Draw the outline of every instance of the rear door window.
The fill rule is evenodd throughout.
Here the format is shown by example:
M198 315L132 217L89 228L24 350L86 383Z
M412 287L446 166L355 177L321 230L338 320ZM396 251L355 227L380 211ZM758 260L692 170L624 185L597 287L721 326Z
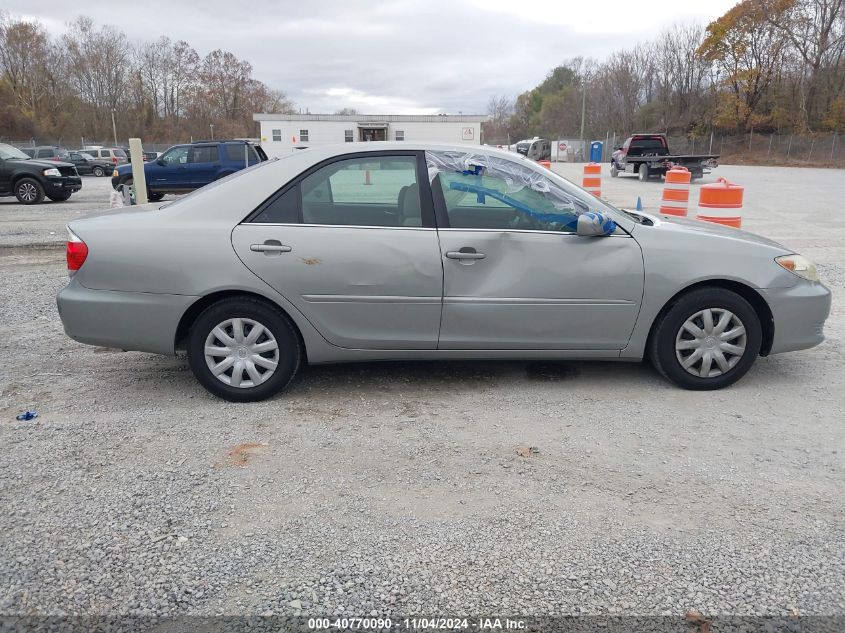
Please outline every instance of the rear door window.
M191 156L191 163L214 163L219 161L218 152L218 146L213 145L211 146L204 146L194 147Z
M111 155L110 150L108 150L102 149L104 150L100 150L100 155L103 157L111 157Z
M124 150L120 149L115 149L114 151L113 149L114 156L121 158L126 158L127 156L126 152Z
M341 160L329 164L301 180L302 222L309 224L345 225L392 227L422 227L420 196L415 156L376 156Z

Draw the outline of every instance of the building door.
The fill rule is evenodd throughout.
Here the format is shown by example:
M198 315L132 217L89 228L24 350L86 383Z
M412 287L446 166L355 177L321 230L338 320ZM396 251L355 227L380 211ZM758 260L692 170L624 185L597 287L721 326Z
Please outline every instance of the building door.
M364 142L371 141L386 141L386 128L360 128L360 141Z

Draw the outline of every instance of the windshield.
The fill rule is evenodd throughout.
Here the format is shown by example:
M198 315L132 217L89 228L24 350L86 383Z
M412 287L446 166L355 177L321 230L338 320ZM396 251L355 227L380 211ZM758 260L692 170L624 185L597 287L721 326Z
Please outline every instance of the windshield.
M21 159L25 160L30 158L29 156L17 148L7 144L0 143L0 159Z
M94 158L91 154L84 152L79 152L79 157L80 155L83 159L90 160L94 160Z
M113 152L114 156L119 157L124 157L124 159L127 155L124 150L120 149L114 149Z

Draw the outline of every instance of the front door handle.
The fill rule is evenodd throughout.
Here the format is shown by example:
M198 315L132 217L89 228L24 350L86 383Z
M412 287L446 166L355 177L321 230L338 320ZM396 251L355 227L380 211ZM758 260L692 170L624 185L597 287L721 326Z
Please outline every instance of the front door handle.
M446 257L450 259L461 260L478 260L483 259L487 256L483 253L477 253L474 248L465 247L458 251L450 251L446 253Z
M269 240L261 244L250 244L250 250L254 252L275 253L291 252L293 247L284 245L274 240Z

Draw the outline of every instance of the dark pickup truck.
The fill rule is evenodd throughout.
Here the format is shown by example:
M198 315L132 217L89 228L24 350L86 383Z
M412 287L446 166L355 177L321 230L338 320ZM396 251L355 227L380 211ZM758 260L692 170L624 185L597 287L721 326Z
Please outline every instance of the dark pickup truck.
M638 175L640 181L646 181L650 178L663 176L670 169L674 166L684 166L691 172L691 179L700 178L712 168L716 167L719 155L674 155L670 153L665 134L636 134L626 139L623 145L615 150L611 157L611 176L616 177L621 173L634 174Z

